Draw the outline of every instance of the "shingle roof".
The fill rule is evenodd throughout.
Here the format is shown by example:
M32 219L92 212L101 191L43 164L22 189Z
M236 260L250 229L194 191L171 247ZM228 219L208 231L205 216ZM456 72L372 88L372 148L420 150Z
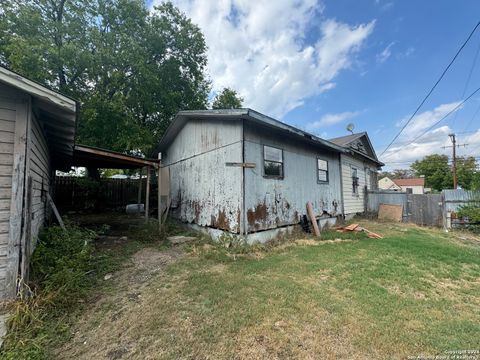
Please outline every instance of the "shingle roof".
M341 146L344 146L349 143L357 139L366 134L366 132L362 132L362 133L353 134L329 139L329 141Z
M425 179L423 178L409 178L405 179L392 179L392 180L396 185L401 186L424 186Z

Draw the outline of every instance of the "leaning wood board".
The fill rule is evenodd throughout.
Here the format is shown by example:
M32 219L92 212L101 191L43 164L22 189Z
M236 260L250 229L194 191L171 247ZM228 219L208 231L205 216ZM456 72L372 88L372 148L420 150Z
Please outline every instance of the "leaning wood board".
M402 205L386 204L380 204L379 206L378 217L379 220L388 220L398 222L402 222L403 207Z
M306 205L307 209L307 212L311 222L312 222L313 227L315 236L320 236L320 230L319 230L312 204L309 202L308 201Z

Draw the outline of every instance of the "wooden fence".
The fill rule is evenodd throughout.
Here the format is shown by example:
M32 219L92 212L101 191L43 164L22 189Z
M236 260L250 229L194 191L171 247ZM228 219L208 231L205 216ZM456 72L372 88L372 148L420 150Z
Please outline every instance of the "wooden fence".
M388 191L384 190L368 190L366 193L365 209L366 213L378 213L379 204L391 204L402 205L403 209L403 222L411 222L419 225L451 227L451 223L447 220L461 205L467 202L463 199L468 199L472 196L471 192L463 190L445 190L440 194L409 194L401 192ZM459 205L453 208L452 204Z
M88 178L80 177L74 177L56 176L55 180L54 195L54 200L58 208L62 211L102 210L123 208L128 204L134 204L138 202L139 179L101 179L99 183ZM157 184L154 176L151 183L150 198L150 204L156 204ZM142 179L142 186L141 203L145 203L145 197L146 179Z

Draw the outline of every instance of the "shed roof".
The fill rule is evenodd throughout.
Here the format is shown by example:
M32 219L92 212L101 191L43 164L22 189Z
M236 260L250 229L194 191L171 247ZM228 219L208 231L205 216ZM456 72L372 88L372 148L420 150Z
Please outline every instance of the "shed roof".
M344 148L326 140L282 122L251 109L247 108L241 109L204 110L180 111L168 128L156 149L157 153L165 150L189 119L204 119L229 120L246 120L254 124L267 127L281 131L302 139L302 140L335 152L345 152Z
M73 166L79 166L101 168L128 169L133 169L146 166L157 167L159 163L159 160L143 158L98 148L84 145L75 145L74 151Z
M403 179L392 179L392 180L396 185L401 186L424 186L425 178L405 178Z
M76 123L79 105L75 100L58 92L52 90L15 72L4 67L0 66L0 82L17 89L31 96L32 100L32 109L44 128L55 163L58 168L64 168L68 167L73 155L73 148L75 136Z

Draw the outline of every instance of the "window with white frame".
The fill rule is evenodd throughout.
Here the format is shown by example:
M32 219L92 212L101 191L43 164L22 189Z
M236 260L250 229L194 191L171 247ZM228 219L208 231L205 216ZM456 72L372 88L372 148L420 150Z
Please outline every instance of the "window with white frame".
M263 148L264 166L264 176L272 178L283 178L284 174L283 157L283 150L281 149L265 145Z
M329 178L328 173L328 161L318 158L317 159L317 181L320 183L327 183Z

